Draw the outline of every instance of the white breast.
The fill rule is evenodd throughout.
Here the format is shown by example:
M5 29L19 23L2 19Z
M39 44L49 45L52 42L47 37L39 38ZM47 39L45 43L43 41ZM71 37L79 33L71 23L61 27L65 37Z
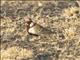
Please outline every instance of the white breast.
M27 31L30 33L39 35L38 34L41 32L42 28L38 25L36 25L32 27Z

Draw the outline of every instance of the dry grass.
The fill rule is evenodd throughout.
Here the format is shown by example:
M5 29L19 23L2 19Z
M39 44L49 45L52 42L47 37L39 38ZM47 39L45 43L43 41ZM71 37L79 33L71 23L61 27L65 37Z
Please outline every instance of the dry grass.
M21 48L17 46L15 46L13 47L8 48L5 50L1 50L1 60L13 60L17 59L18 60L31 58L33 57L33 51Z
M63 15L67 17L72 17L70 16L76 17L76 15L80 13L80 8L76 7L69 7L71 8L64 9L64 11Z

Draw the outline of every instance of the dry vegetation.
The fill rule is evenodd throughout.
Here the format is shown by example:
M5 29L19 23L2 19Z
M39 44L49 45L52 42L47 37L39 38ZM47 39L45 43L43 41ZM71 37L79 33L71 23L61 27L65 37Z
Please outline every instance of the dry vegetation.
M1 1L0 12L0 22L1 22L0 26L1 30L0 34L0 38L1 44L0 42L1 48L0 46L1 51L0 56L1 54L1 60L80 60L80 5L79 3L80 1ZM27 32L27 28L25 19L23 18L26 16L32 19L32 21L38 24L48 30L52 31L52 33L47 33L47 31L42 31L46 33L44 34L43 32L41 35L41 32L38 36L32 35L31 35ZM36 32L37 32L39 28L35 28Z
M11 47L5 50L1 50L1 60L11 60L9 59L14 60L15 60L28 59L33 57L33 52L30 50L24 49L17 46L13 46L15 47Z

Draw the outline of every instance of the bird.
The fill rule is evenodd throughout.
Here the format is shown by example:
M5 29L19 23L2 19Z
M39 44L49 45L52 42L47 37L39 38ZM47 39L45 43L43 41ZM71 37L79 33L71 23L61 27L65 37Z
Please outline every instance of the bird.
M36 36L44 34L49 34L54 33L52 31L47 29L48 28L45 28L42 26L32 21L30 17L29 19L27 16L26 20L27 24L26 27L27 25L27 30L30 35L35 35Z

